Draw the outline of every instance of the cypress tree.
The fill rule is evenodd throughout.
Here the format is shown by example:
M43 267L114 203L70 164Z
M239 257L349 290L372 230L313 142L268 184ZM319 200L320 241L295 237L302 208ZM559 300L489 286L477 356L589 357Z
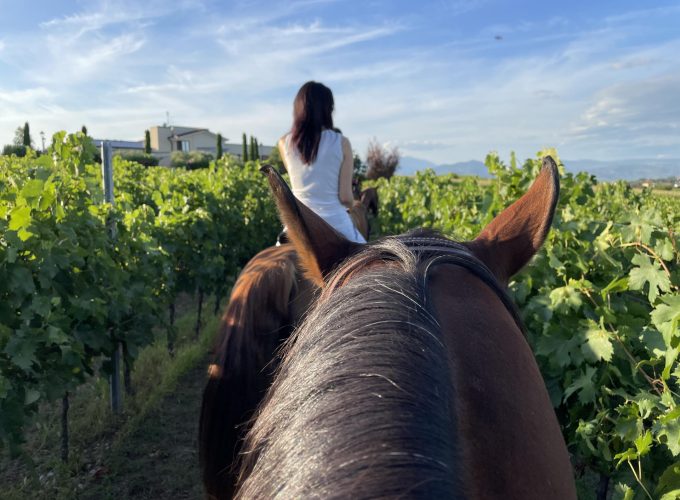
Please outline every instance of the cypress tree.
M248 161L248 155L247 138L245 133L243 133L242 140L242 159L244 163Z
M151 144L150 131L147 129L145 132L145 141L144 152L147 154L151 154Z
M254 142L254 139L251 135L250 137L250 156L252 160L255 160L256 158Z
M216 159L218 160L222 157L223 153L223 141L222 136L219 132L217 136Z
M259 146L259 142L256 137L255 140L255 144L256 156L259 161L260 159L260 153Z
M29 123L27 122L26 121L23 130L23 145L27 147L31 147L31 140L29 127Z

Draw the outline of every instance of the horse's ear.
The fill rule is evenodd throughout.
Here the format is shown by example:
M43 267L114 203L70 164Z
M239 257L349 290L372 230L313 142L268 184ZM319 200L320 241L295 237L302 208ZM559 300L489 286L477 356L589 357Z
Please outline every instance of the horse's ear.
M297 251L300 262L305 271L307 277L320 286L324 286L324 280L333 269L350 255L356 252L362 246L345 238L295 197L286 183L276 170L269 165L264 165L260 170L266 175L275 199L281 221L286 227L288 236Z
M494 273L499 281L504 284L527 263L543 244L551 224L559 195L559 175L556 163L549 155L543 159L541 171L529 190L519 199L493 219L470 245L474 252Z

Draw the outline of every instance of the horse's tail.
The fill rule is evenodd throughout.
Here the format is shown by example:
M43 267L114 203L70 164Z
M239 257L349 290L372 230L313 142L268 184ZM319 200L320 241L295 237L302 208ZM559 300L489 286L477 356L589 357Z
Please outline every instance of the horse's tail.
M290 300L296 292L296 256L291 244L265 249L255 256L245 267L234 285L229 303L221 321L217 352L213 363L209 368L209 379L203 394L199 431L199 454L204 484L209 498L231 498L237 472L231 467L241 447L241 440L247 429L248 422L270 382L276 349L282 341L290 335L293 321Z

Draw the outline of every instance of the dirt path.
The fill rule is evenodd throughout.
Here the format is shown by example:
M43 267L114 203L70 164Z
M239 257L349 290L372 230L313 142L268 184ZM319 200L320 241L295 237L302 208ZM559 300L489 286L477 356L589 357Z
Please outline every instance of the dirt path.
M197 445L198 423L202 391L205 383L205 363L201 362L182 378L173 394L166 396L159 407L148 415L134 433L120 442L104 465L100 479L88 485L78 497L84 499L156 499L160 498L193 499L203 499L203 492L198 464Z

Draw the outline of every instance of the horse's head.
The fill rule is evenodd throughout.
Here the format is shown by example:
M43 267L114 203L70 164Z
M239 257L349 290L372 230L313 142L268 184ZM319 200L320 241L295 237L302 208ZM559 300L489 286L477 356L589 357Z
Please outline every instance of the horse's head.
M247 437L241 470L239 498L332 496L340 490L344 496L392 496L523 499L576 498L569 457L546 389L532 353L522 333L521 323L504 289L509 279L529 261L544 241L554 213L559 191L557 166L548 156L538 177L525 195L494 218L472 242L458 243L430 231L416 231L363 245L348 241L294 197L276 171L265 167L281 217L308 276L324 288L320 297L282 352L281 367Z
M463 243L471 253L491 270L496 279L503 285L529 261L543 243L550 226L559 194L559 180L557 167L553 159L548 156L543 161L543 167L538 177L527 193L493 219L472 242ZM338 233L317 215L295 198L285 182L273 168L265 166L263 170L268 177L282 221L288 229L288 233L301 258L301 263L309 278L323 286L335 268L351 256L361 252L363 245L351 242ZM370 202L370 196L366 196L366 202ZM365 203L363 209L365 215Z

